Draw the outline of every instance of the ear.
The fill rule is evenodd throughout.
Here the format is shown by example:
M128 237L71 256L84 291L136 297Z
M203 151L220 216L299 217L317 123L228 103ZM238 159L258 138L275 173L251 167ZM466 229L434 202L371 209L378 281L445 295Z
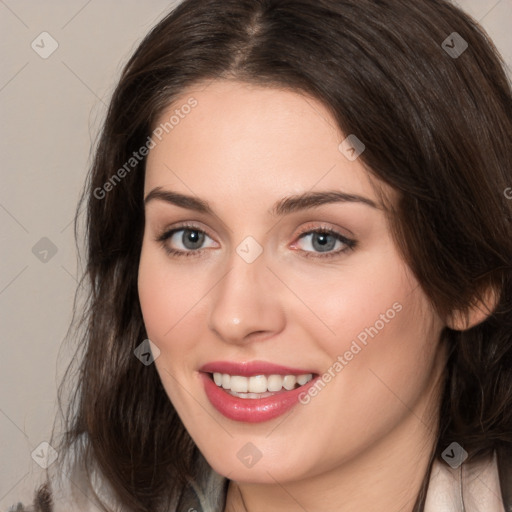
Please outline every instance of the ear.
M483 322L493 313L499 302L499 293L494 287L489 286L480 297L475 299L467 311L456 310L451 313L447 319L447 326L453 330L464 331L469 329Z

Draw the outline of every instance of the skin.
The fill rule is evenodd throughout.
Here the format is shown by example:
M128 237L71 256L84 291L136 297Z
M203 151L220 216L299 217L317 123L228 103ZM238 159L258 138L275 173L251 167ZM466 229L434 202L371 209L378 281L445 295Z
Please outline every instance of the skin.
M326 108L315 99L290 91L252 86L234 81L215 81L186 91L160 117L163 122L192 95L199 104L149 151L146 170L145 197L156 187L201 198L209 203L215 214L199 213L155 198L146 203L146 223L139 270L139 295L148 336L161 352L155 363L166 392L192 437L214 470L230 479L226 511L322 511L412 511L436 439L437 407L445 354L439 340L443 324L395 246L386 217L368 173L359 158L351 162L337 148L344 138ZM222 360L242 361L259 360L324 373L346 351L361 332L372 325L397 302L403 307L307 405L296 405L290 413L270 421L253 424L233 421L220 414L207 400L197 369L207 362ZM306 192L334 190L360 195L377 203L375 208L358 202L337 202L277 216L268 211L277 200ZM190 257L177 257L167 253L165 247L185 251L180 232L164 244L156 239L166 230L190 222L207 233L203 247ZM327 259L313 246L313 234L301 239L301 233L328 227L358 242L354 248ZM247 263L235 250L248 235L254 238L264 251L253 263ZM248 469L236 455L249 441L261 452L261 459ZM338 243L330 253L344 246Z

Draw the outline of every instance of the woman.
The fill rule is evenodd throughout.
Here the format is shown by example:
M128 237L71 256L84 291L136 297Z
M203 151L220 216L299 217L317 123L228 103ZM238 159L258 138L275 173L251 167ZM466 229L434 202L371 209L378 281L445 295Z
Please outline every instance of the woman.
M78 371L67 376L78 379L57 461L49 467L48 483L36 495L35 510L223 511L512 511L511 453L512 439L512 203L507 192L512 183L512 94L500 56L479 25L445 0L185 0L153 29L130 59L113 96L86 191L88 253L86 279L90 287Z

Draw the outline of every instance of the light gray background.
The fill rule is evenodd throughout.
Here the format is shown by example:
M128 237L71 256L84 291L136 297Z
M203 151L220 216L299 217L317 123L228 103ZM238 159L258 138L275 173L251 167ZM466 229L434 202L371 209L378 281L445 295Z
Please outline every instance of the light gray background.
M1 61L0 82L0 106L3 118L0 142L2 161L0 197L1 249L0 296L1 319L0 392L0 509L5 510L18 500L30 500L35 484L41 480L43 472L30 455L41 442L48 439L56 409L56 388L69 359L69 350L61 345L71 319L72 303L79 273L72 224L76 205L91 158L91 148L103 119L109 98L123 65L146 33L177 2L161 0L142 2L135 0L92 0L72 1L0 0ZM479 20L494 40L508 64L512 69L512 0L459 0L458 4ZM58 49L49 57L43 60L30 45L43 32L47 32L58 42ZM44 236L58 248L56 254L45 262L37 258L31 249Z

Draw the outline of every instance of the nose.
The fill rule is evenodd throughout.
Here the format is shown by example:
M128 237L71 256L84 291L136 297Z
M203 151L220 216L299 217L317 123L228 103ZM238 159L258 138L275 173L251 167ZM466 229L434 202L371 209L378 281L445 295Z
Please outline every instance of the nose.
M280 298L279 282L268 268L263 255L251 263L244 261L238 254L234 253L230 261L230 269L213 290L211 296L212 301L209 316L209 329L218 337L227 343L236 344L242 344L250 341L266 339L282 331L285 325L285 314Z

